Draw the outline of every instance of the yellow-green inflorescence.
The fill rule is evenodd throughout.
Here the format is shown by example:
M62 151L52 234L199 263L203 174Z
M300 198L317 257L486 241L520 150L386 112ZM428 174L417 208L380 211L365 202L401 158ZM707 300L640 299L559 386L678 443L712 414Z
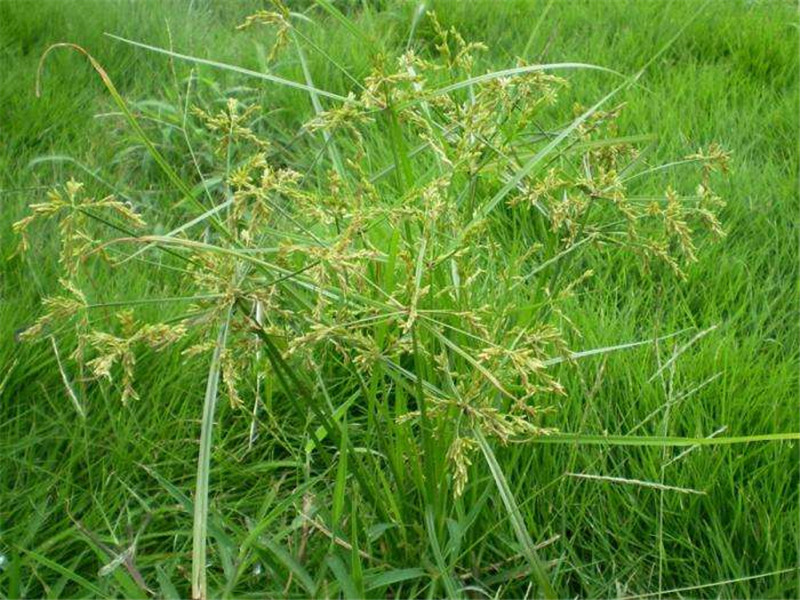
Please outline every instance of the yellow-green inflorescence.
M234 308L228 343L220 358L223 388L236 408L270 369L259 353L265 336L288 363L322 378L321 365L331 359L352 375L355 387L385 382L387 390L400 385L415 403L402 413L386 412L403 425L417 423L423 402L437 443L445 445L455 497L464 491L475 449L474 430L502 442L549 434L541 419L567 391L550 371L550 365L570 358L563 327L573 327L563 303L593 272L560 267L560 260L579 247L619 246L640 254L647 266L660 260L680 277L697 257L697 233L724 234L716 214L723 203L712 190L712 172L727 169L728 155L716 145L685 158L701 166L700 183L690 197L670 188L646 201L628 193L630 173L640 157L634 143L615 140L619 108L591 113L562 144L522 177L517 176L553 135L541 128L569 82L521 61L506 74L475 75L484 44L470 43L430 15L432 46L392 59L382 55L356 92L310 117L300 133L307 143L324 142L331 164L306 170L287 167L277 146L262 138L253 122L260 109L230 98L219 111L198 107L192 113L209 135L224 185L206 198L225 209L170 236L144 236L146 226L137 211L110 196L95 201L74 180L50 193L45 203L31 205L32 214L14 225L27 251L31 227L38 221L56 220L61 242L62 293L43 302L43 314L26 336L58 335L70 321L78 330L74 360L94 378L115 381L123 401L135 400L136 354L180 344L186 361L210 356L217 324ZM95 311L86 298L102 294L79 287L80 273L89 258L113 260L102 251L110 241L98 238L108 219L128 225L125 242L172 252L187 264L180 287L193 304L181 322L145 324L129 309L109 317ZM497 214L544 223L525 253L509 259ZM291 15L279 5L275 11L257 13L243 24L277 26L276 55L292 36ZM552 264L557 274L533 280L529 274ZM521 319L521 300L535 305L532 318ZM415 355L426 368L417 370L410 356Z

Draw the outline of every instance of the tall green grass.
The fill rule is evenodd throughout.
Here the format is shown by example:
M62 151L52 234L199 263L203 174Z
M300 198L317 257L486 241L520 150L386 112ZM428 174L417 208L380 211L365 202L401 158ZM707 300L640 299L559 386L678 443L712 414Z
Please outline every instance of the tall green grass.
M585 444L487 446L490 468L476 466L462 500L453 503L430 492L430 510L372 473L359 487L353 484L354 467L373 447L410 447L401 430L384 432L362 402L381 403L375 392L326 391L336 426L326 433L315 418L286 411L287 396L278 381L267 380L254 443L250 443L250 419L220 403L210 453L208 578L212 595L380 595L388 589L401 596L490 592L515 597L538 591L529 583L532 551L551 561L546 571L559 594L614 595L664 594L785 596L797 586L795 444L775 442L727 447L617 448L618 435L677 436L691 443L710 435L743 437L798 429L792 403L796 384L796 332L789 327L796 258L790 215L796 207L796 36L781 5L712 5L625 96L621 130L655 134L654 161L694 152L696 145L718 139L734 152L734 174L725 186L727 241L707 249L681 285L644 275L627 254L610 249L594 259L583 254L573 268L592 268L602 275L564 307L581 333L579 348L600 348L682 330L718 327L687 347L692 334L582 359L575 368L557 368L570 393L546 422L565 431L598 434ZM50 345L18 346L10 333L34 321L35 296L56 289L52 247L43 239L28 265L17 256L4 265L5 331L3 386L3 527L0 543L10 563L1 576L4 595L141 595L140 577L161 596L188 595L195 463L206 368L188 371L177 352L142 357L137 382L142 398L121 408L115 389L96 388L86 400L86 421L76 418ZM175 194L142 143L118 116L91 117L117 110L82 63L62 55L45 67L44 104L35 104L24 88L2 104L15 126L2 130L12 142L4 155L4 196L14 198L7 226L40 191L25 189L87 174L73 162L42 160L28 169L28 159L67 153L155 215L166 233L173 225ZM502 23L528 10L541 20L530 51L544 62L592 62L630 74L643 64L685 23L685 6L586 3L581 5L507 4L498 16L487 5L438 7L440 16L474 38L493 42L486 67L503 69L530 40ZM135 6L118 8L119 28L109 28L95 12L47 6L40 15L4 8L3 48L30 85L37 58L52 38L26 54L42 37L44 15L98 23L79 32L106 30L168 48L161 17L169 17L175 50L264 71L270 38L231 30L253 8L175 5L144 12L150 25L129 29ZM328 57L306 46L303 56L288 51L274 69L281 76L341 94L353 84L332 61L360 79L369 69L368 43L392 52L405 45L416 6L355 10L345 18L310 12L319 25L302 29ZM98 56L161 154L190 182L194 169L180 147L187 68L91 35L83 43ZM259 130L286 143L287 164L306 165L309 147L292 135L314 109L313 96L199 67L199 79L191 94L200 103L236 92L265 107ZM109 296L143 299L173 294L174 278L126 270L96 273ZM510 256L522 255L530 222L509 218L495 229ZM610 80L586 74L572 87L577 100L596 101ZM137 306L144 318L160 320L180 314L167 304ZM398 150L377 138L369 148L377 162L391 163ZM206 41L193 39L191 24L208 25ZM383 501L376 504L365 491L374 485ZM84 104L66 91L78 89L92 104ZM685 497L668 487L706 492ZM421 23L414 33L422 40L431 32ZM383 508L393 517L381 523L375 512ZM5 228L3 249L16 244ZM287 366L287 389L298 389ZM657 482L662 488L637 486L636 481ZM605 477L598 482L569 473ZM329 460L311 460L325 450Z

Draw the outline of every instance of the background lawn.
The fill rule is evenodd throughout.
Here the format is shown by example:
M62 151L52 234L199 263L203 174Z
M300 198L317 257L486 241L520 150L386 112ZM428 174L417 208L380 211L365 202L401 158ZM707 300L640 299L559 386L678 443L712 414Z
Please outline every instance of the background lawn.
M95 388L81 420L69 400L50 343L19 343L15 333L34 322L41 298L56 289L59 272L55 240L39 235L32 254L20 258L11 225L52 186L74 176L101 194L106 185L149 206L168 230L173 193L83 57L64 50L47 59L41 99L34 96L37 62L49 44L68 40L86 47L102 64L167 158L180 161L179 91L193 66L198 76L197 98L206 102L235 93L263 106L262 132L286 140L313 114L308 94L141 50L103 36L105 32L263 72L271 41L267 28L238 33L235 28L260 2L184 1L0 1L0 554L0 597L129 597L146 595L137 582L138 573L159 597L188 595L192 528L191 510L206 367L187 368L178 351L143 357L137 370L141 399L123 407L109 388ZM598 348L689 329L679 339L586 359L558 371L568 391L547 423L564 431L637 435L738 436L799 430L798 411L798 19L796 4L786 1L712 1L623 98L620 135L648 135L654 165L680 158L715 140L732 152L732 174L717 187L728 203L722 217L729 235L719 244L705 246L685 281L643 273L632 256L612 249L586 263L598 274L574 300L570 313L581 336L569 340L575 350ZM796 597L800 592L798 443L776 442L691 449L511 444L495 451L534 540L541 542L554 585L562 596L629 597L652 595L707 597ZM248 449L250 419L221 402L211 476L210 587L217 596L308 596L303 580L309 576L319 595L336 595L354 566L352 544L299 517L306 502L328 503L337 475L305 452L307 426L283 426L286 410L279 393L260 419L257 443ZM648 61L697 11L700 2L635 0L510 1L433 3L441 21L490 46L479 69L503 69L521 55L533 62L587 62L632 74ZM520 597L530 592L528 573L487 468L480 464L448 531L447 568L467 587L466 596ZM371 511L354 493L352 531L360 546L367 594L398 597L445 595L434 547L390 547ZM387 2L339 3L350 19L390 54L404 50L417 4ZM297 3L316 22L304 29L317 46L359 79L368 73L373 60L346 27L310 2ZM105 273L97 285L122 297L154 297L170 289L170 280L130 269ZM569 101L591 104L616 84L608 74L570 73ZM308 53L316 86L346 94L350 82L317 53ZM290 47L271 68L284 78L303 81L302 65ZM639 480L704 492L700 494L570 476L576 473ZM100 570L135 542L135 567ZM712 326L655 379L660 364ZM375 426L355 411L349 424L359 432ZM469 529L454 523L476 506ZM653 183L681 182L680 169ZM259 527L249 551L239 554L246 537ZM421 25L414 35L422 41L430 31Z

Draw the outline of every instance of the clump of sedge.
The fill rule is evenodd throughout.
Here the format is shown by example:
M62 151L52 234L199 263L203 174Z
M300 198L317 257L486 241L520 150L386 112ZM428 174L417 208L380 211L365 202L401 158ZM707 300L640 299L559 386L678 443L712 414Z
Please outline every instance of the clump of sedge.
M305 168L291 169L251 123L259 108L228 99L217 113L197 106L193 113L213 141L223 185L218 196L209 193L206 216L168 236L139 235L146 223L129 206L110 197L97 200L82 195L81 185L73 181L51 192L46 203L32 205L33 214L15 225L27 250L31 224L44 218L58 221L64 294L43 301L44 312L27 337L59 334L70 322L77 330L77 350L71 356L95 378L116 382L124 402L141 396L134 388L136 353L183 343L186 361L212 354L220 322L229 323L226 346L220 353L221 376L232 406L245 408L244 397L258 393L258 384L278 363L305 374L305 393L324 394L327 376L365 396L368 388L389 390L375 419L393 418L404 427L431 426L434 442L446 447L454 496L464 493L476 447L475 430L503 442L551 433L541 419L567 391L548 368L571 357L563 329L571 326L562 301L593 275L591 271L574 272L560 262L577 249L613 245L639 253L647 267L660 261L681 278L697 256L697 236L703 231L723 236L717 213L723 202L712 190L712 171L727 169L728 154L716 145L685 158L703 167L696 193L685 197L669 186L660 197L643 200L627 191L642 157L633 145L613 139L621 106L604 112L577 108L575 127L558 147L548 148L552 136L542 129L569 82L521 60L508 74L475 75L484 44L469 43L430 14L432 48L408 51L398 58L380 57L359 89L309 118L300 135L325 146ZM136 229L123 240L140 244L149 252L166 251L187 265L180 287L194 301L181 322L143 324L128 310L109 320L92 309L81 283L81 269L89 256L111 260L96 233L109 218ZM510 260L502 230L509 217L542 224L524 256ZM242 27L264 24L278 27L274 58L293 32L289 12L281 7L249 17ZM399 405L392 396L396 389L408 400Z

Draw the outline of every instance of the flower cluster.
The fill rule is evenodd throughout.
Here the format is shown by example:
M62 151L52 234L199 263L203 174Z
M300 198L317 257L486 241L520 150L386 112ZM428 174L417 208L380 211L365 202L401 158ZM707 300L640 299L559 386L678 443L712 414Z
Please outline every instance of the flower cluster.
M408 51L394 61L381 56L357 93L309 118L300 135L325 142L311 165L291 168L258 132L255 109L230 98L218 112L198 107L193 113L215 143L222 192L206 215L186 215L190 223L170 235L134 237L150 252L167 250L186 264L180 286L193 303L182 322L143 324L126 310L112 323L87 318L87 299L74 282L80 265L96 245L88 224L104 210L140 229L145 224L130 207L110 197L99 200L82 197L80 184L71 181L15 226L26 246L29 227L36 219L56 218L61 236L61 261L72 280L63 282L67 294L44 301L45 313L29 335L50 334L54 325L80 314L79 352L73 354L96 378L119 381L123 402L137 398L134 382L137 351L158 351L191 337L185 360L208 355L217 345L214 325L225 321L229 335L219 354L221 379L232 405L239 408L278 363L289 366L308 394L325 395L329 385L367 396L369 389L400 390L407 401L395 404L392 393L385 394L375 419L391 419L405 427L430 426L447 451L455 496L462 494L467 483L477 430L502 442L551 432L541 419L567 391L548 368L571 357L562 327L570 322L562 301L593 275L591 271L573 272L563 258L595 244L614 244L666 263L681 277L684 265L697 259L696 235L703 229L723 235L716 213L723 203L712 190L712 172L727 169L728 154L715 145L686 159L702 165L702 179L693 198L668 188L661 197L644 201L627 191L640 155L634 145L615 138L619 107L605 112L577 108L578 123L556 148L547 109L557 104L568 82L524 61L504 72L474 75L484 44L470 43L431 15L434 42L427 52ZM276 52L291 35L291 15L281 7L275 12L259 12L244 23L278 26ZM521 241L503 233L510 219L529 224ZM527 251L511 253L523 242Z

